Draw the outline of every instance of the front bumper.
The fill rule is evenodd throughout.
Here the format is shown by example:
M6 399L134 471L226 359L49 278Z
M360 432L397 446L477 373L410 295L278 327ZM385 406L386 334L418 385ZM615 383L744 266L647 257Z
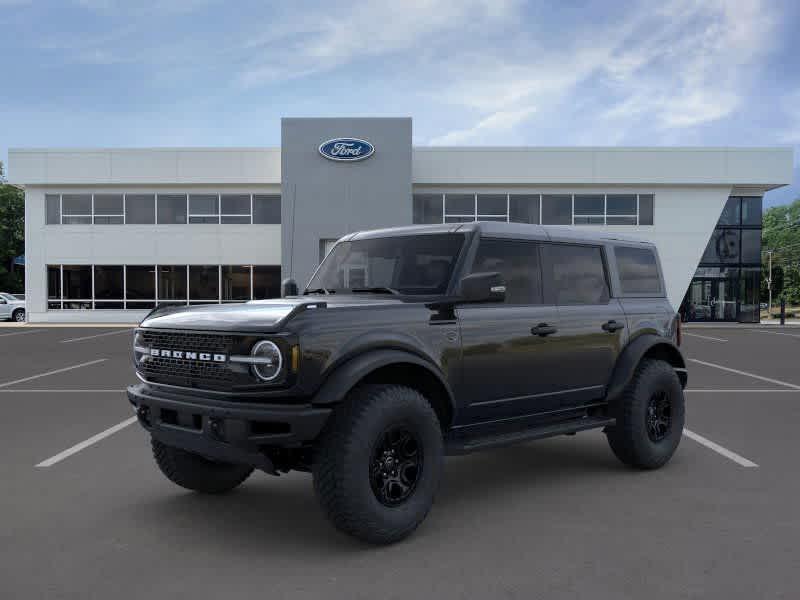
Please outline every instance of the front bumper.
M146 384L138 384L127 387L127 395L136 412L139 422L156 439L167 445L177 447L218 461L249 465L274 474L275 468L264 450L270 447L299 447L317 437L331 413L331 409L314 407L310 404L294 405L263 404L232 402L158 390Z

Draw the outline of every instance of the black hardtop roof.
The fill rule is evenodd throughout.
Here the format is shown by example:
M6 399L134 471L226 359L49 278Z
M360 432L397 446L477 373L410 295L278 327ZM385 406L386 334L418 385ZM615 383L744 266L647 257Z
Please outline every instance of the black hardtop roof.
M481 221L482 222L452 223L425 225L416 225L354 232L341 239L345 241L400 236L478 231L481 235L535 240L558 241L577 243L592 243L601 244L619 242L653 246L651 242L607 232L592 231L589 226L577 228L571 226L539 225L503 222Z

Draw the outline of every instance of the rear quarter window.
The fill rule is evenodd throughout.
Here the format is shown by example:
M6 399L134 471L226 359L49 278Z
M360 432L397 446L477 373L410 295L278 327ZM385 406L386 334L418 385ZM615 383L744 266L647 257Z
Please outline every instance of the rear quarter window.
M649 248L615 247L615 253L621 288L623 294L647 294L657 296L664 294L655 253Z

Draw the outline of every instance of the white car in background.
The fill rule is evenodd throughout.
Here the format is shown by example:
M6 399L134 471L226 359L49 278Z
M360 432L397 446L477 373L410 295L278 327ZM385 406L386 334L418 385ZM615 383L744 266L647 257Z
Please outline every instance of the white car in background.
M11 294L0 292L0 320L8 319L17 322L24 322L26 313L25 308L25 300L21 300Z

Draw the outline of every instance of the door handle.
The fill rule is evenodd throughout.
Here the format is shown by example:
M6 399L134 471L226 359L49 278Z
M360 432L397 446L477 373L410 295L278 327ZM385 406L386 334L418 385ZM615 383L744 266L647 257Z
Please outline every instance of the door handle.
M553 334L557 332L557 328L546 323L541 323L536 326L531 328L531 333L542 337Z
M601 326L603 330L607 332L612 333L624 328L625 326L624 324L616 322L615 320L609 320Z

